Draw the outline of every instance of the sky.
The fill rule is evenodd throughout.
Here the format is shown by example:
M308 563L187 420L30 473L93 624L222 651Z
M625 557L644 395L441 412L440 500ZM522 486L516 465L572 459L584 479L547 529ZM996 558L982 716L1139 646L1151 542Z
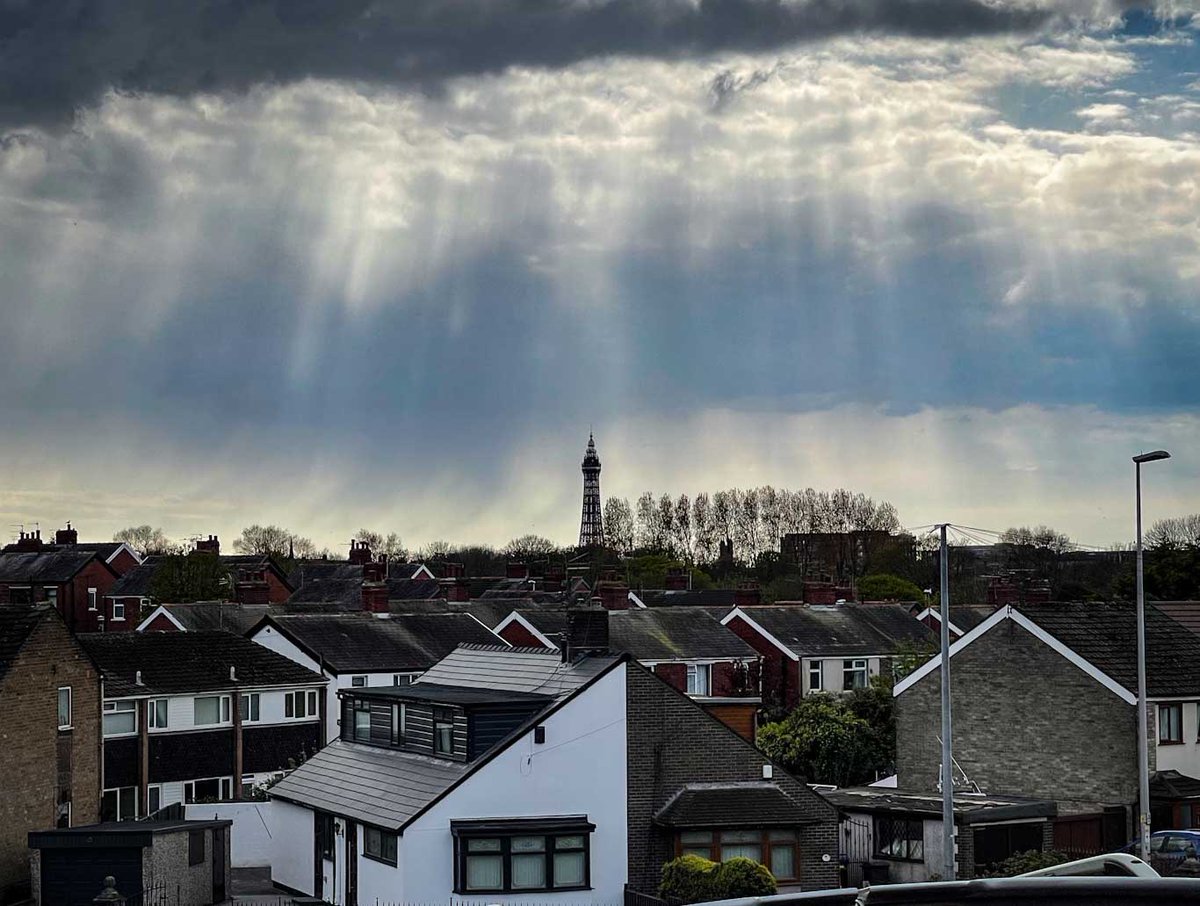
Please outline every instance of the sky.
M1183 1L1128 7L1098 0L242 0L3 0L0 20L0 534L72 520L88 539L147 522L180 539L273 522L339 551L359 527L398 533L413 548L435 539L498 544L530 531L572 544L579 533L582 452L595 431L605 497L757 486L847 488L893 502L906 526L947 521L990 529L1046 523L1094 546L1133 539L1133 453L1166 447L1174 458L1146 467L1146 520L1200 511L1200 7Z

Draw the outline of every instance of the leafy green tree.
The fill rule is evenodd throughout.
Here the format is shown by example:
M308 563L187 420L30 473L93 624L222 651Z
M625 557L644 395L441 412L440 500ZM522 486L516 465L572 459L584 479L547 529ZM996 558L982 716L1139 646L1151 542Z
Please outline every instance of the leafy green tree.
M850 699L828 694L814 694L804 698L784 720L763 726L757 733L757 745L766 754L809 782L830 783L842 786L874 780L877 772L889 770L894 759L894 722L892 727L893 753L890 758L885 751L888 732L886 727L875 726L851 706ZM870 713L880 702L872 700L870 705L855 706L863 713Z
M894 575L886 574L872 574L859 579L857 583L858 600L878 601L924 602L925 598L924 592L912 582Z

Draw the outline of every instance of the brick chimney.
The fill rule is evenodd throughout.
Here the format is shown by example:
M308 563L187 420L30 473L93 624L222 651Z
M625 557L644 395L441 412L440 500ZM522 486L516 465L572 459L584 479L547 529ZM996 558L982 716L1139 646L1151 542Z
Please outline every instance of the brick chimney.
M200 553L207 553L216 556L220 556L220 544L218 536L209 534L207 539L197 539L195 546L195 552Z
M759 604L761 600L760 590L757 583L749 582L740 584L734 591L734 605L739 607L748 606L754 606Z
M460 579L465 577L465 566L462 562L441 561L437 563L429 565L430 570L438 577L444 579Z
M40 536L40 528L30 532L20 531L19 539L10 549L16 552L37 552L43 550L45 545Z
M602 608L588 608L568 611L566 628L562 638L561 650L563 662L569 662L581 655L596 654L607 654L609 649L609 634L608 611Z
M684 569L677 567L672 567L668 569L665 579L664 586L666 590L687 590L688 586L688 577Z
M267 583L265 568L240 569L235 588L235 600L241 604L269 604L269 587Z
M55 545L74 545L78 543L78 532L72 527L70 522L66 522L66 528L57 530L55 534Z
M548 587L553 583L563 584L566 580L567 576L565 564L558 562L547 563L544 577Z
M466 602L470 601L470 589L468 581L463 577L438 580L443 595L447 601L456 602Z
M373 561L362 563L362 574L364 583L377 583L384 582L387 577L387 565L385 557L377 561Z
M529 567L526 563L518 562L508 562L506 565L506 578L511 579L528 579L530 575Z
M630 605L629 596L630 588L624 581L616 579L602 579L597 582L595 590L595 599L599 600L601 607L605 610L622 610L629 609Z
M360 542L355 539L352 539L348 558L350 563L360 565L368 563L372 561L371 549L367 542Z
M388 613L389 609L388 602L388 587L385 581L363 581L362 586L362 609L367 612L374 613Z

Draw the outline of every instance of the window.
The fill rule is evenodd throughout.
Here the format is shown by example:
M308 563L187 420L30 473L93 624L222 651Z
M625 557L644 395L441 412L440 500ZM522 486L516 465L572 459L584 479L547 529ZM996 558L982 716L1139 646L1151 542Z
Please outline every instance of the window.
M1182 723L1182 703L1173 703L1158 706L1158 738L1159 744L1178 744L1183 742Z
M768 832L769 858L768 868L773 876L777 879L793 879L798 877L796 868L798 863L797 854L797 836L795 830L776 830Z
M322 859L332 861L334 857L335 835L334 817L327 813L318 813L316 829L318 840L318 846Z
M868 668L866 659L843 660L843 689L849 690L859 688L865 688L868 684Z
M151 598L141 598L139 603L140 605L140 611L144 614L149 612L152 606Z
M434 707L433 712L433 738L434 752L438 754L454 755L454 750L453 730L454 726L454 712L450 709Z
M125 606L124 602L118 599L114 599L112 607L112 619L115 621L124 621L125 617Z
M242 775L241 782L241 795L243 799L248 799L252 797L255 786L255 776L252 774Z
M809 663L809 691L821 691L823 688L822 675L822 665L820 660L811 660Z
M368 684L366 675L360 675L351 677L352 687L366 687Z
M404 738L406 734L406 707L402 704L393 704L391 707L391 744L397 746L403 744Z
M720 832L720 861L725 861L732 858L739 857L747 858L762 863L763 857L761 831L754 829L748 830L728 830Z
M777 880L796 880L799 861L797 857L797 832L792 829L754 829L701 830L683 831L679 834L677 850L679 855L696 855L709 860L718 862L736 857L750 858L766 866Z
M155 700L150 700L147 705L148 719L148 727L156 729L166 729L168 726L168 699L157 699Z
M103 707L103 736L108 737L135 734L138 728L137 720L136 705L135 701L117 701L113 702L106 702Z
M244 722L259 722L261 713L260 706L260 693L249 693L241 695L240 706L241 720Z
M53 586L44 588L44 593L49 604L57 608L58 598L58 588Z
M206 834L204 830L189 831L188 850L188 862L189 866L194 866L203 864L205 860L205 838Z
M298 690L285 695L285 717L298 719L318 716L318 709L317 692L313 690Z
M521 892L586 889L590 887L589 858L589 838L587 833L568 834L526 834L509 836L469 837L457 839L457 892Z
M201 802L211 802L228 800L232 798L232 777L223 777L189 781L184 784L184 795L186 804Z
M88 611L97 611L97 602L98 590L95 588L87 588Z
M395 674L393 677L393 686L407 686L412 684L417 675L418 674Z
M357 741L369 741L371 728L371 710L369 701L359 698L355 698L352 705L353 717L353 738Z
M395 833L391 833L371 826L364 826L364 855L369 858L392 865L397 865L397 837Z
M923 821L919 819L896 818L889 816L877 816L874 820L874 843L875 855L881 858L906 861L920 861L924 860L923 843Z
M162 806L162 787L159 783L154 785L149 785L147 789L147 798L148 802L147 806L148 814L152 814L158 811Z
M230 722L230 696L205 696L194 698L194 724L198 726L215 725Z
M55 827L59 829L71 828L72 810L72 803L68 801L59 804L57 808L56 815Z
M58 687L57 702L57 708L58 730L70 730L72 726L72 687Z
M101 821L121 821L132 820L137 817L137 789L134 785L126 787L107 789L103 791L101 806Z
M687 691L688 695L707 696L711 694L711 665L700 665L688 664L687 669Z

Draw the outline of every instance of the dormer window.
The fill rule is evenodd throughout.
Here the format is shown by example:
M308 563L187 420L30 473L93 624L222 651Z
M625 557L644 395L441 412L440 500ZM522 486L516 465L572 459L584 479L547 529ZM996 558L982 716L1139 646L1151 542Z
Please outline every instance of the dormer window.
M454 755L454 741L453 737L454 723L454 713L452 709L434 707L433 712L433 734L434 750L435 754Z

